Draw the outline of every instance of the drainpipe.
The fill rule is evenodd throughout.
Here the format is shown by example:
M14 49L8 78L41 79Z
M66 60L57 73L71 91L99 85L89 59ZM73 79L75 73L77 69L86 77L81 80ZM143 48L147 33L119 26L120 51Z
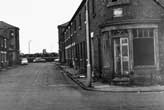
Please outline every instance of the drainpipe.
M87 50L87 86L90 87L91 87L92 84L91 83L92 76L91 73L91 40L90 36L89 23L89 0L86 0L86 36Z

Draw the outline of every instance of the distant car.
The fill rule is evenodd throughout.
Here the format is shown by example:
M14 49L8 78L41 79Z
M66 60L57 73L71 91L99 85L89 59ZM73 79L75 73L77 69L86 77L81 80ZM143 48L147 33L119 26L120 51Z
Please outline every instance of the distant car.
M39 62L46 62L46 59L39 57L35 58L33 61L34 63Z
M28 63L28 59L26 58L22 58L21 61L22 66L23 65L27 65Z
M53 60L56 62L59 62L59 59L58 58Z

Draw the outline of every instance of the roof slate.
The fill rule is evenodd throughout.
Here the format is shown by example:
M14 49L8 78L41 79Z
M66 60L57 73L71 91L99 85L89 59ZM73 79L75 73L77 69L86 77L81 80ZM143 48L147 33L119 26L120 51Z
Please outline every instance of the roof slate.
M0 28L18 28L18 27L11 25L3 21L0 21Z

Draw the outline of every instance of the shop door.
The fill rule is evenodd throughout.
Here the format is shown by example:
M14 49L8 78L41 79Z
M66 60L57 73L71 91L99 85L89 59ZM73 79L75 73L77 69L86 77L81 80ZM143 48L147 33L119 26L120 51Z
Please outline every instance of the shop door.
M116 75L125 76L123 75L128 75L129 73L129 43L128 38L118 38L114 39L114 68Z

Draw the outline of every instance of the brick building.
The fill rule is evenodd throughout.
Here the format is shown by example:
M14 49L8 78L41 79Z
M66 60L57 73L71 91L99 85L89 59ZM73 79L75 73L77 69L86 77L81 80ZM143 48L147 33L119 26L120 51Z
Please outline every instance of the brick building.
M69 23L64 23L66 24L59 25L58 28L59 42L58 40L59 46L59 56L60 62L65 63L65 51L64 38L64 31L66 27L68 24Z
M8 66L11 66L19 63L19 28L6 23L2 21L0 21L0 68L4 68Z
M91 40L92 66L92 70L95 76L102 79L109 81L109 82L129 80L136 84L142 84L146 85L158 83L164 83L164 36L164 30L163 32L164 24L164 11L163 6L161 1L151 0L89 0L89 27ZM87 59L86 52L86 13L86 0L83 0L79 7L68 24L64 27L64 31L62 31L64 37L63 42L61 45L65 47L63 52L66 63L85 73L86 69L86 63Z

